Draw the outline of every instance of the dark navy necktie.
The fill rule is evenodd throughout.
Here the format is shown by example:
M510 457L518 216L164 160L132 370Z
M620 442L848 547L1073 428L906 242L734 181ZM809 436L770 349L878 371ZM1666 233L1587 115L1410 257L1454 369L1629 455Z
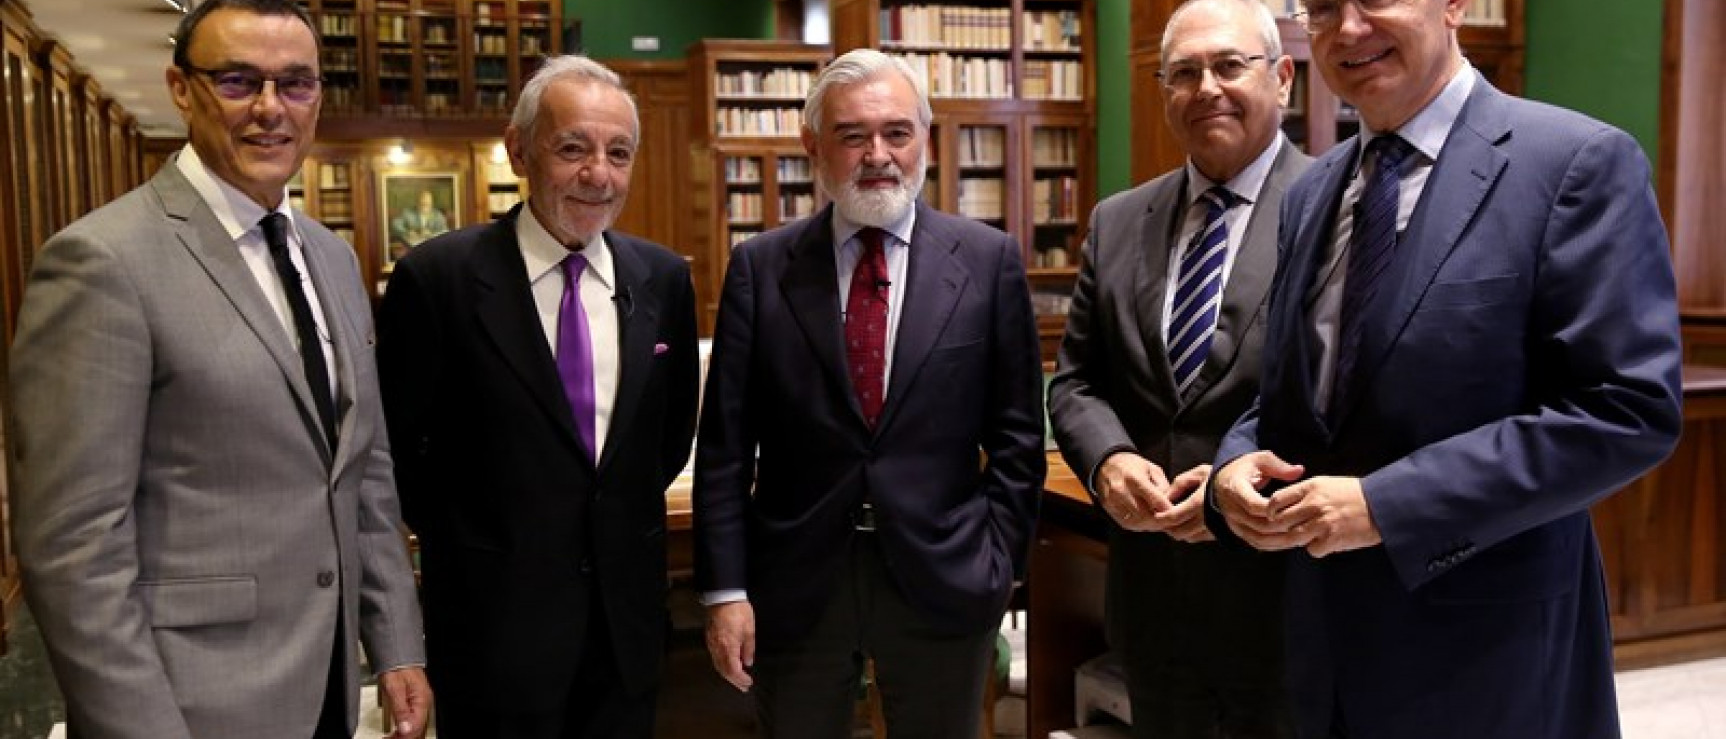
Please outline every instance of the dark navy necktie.
M1353 396L1352 386L1367 312L1379 291L1386 286L1385 276L1395 252L1402 167L1415 150L1397 134L1383 134L1367 145L1366 156L1375 160L1375 166L1354 209L1354 224L1349 247L1350 252L1339 317L1340 322L1330 408L1333 417L1347 407Z

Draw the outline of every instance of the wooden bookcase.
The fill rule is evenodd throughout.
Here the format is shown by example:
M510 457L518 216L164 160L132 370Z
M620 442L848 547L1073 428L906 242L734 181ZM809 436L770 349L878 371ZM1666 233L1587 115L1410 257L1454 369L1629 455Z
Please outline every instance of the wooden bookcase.
M1012 234L1020 241L1038 315L1045 362L1052 362L1064 325L1083 237L1083 225L1095 200L1095 6L1092 0L835 0L830 13L835 54L867 46L900 56L925 76L934 114L925 199L939 209L971 217Z
M1185 156L1164 122L1160 86L1154 75L1161 65L1161 36L1167 20L1181 0L1132 0L1129 60L1131 73L1133 131L1132 178L1139 183L1183 164ZM1338 99L1312 65L1309 33L1289 15L1299 8L1299 0L1263 0L1277 16L1284 53L1295 59L1296 72L1290 105L1285 111L1284 130L1290 140L1315 156L1360 130L1356 111ZM1458 36L1466 57L1497 88L1513 95L1521 93L1525 53L1524 0L1476 0Z
M704 335L711 331L730 248L748 238L814 212L820 205L810 162L800 144L803 102L809 85L832 55L828 47L791 42L707 39L690 45L687 56L689 88L697 99L690 126L691 179L695 186L695 247L692 267L701 309L697 315Z
M439 119L505 119L523 82L547 56L560 53L563 3L559 0L302 0L317 22L323 39L322 67L326 78L323 118L328 120L392 118Z

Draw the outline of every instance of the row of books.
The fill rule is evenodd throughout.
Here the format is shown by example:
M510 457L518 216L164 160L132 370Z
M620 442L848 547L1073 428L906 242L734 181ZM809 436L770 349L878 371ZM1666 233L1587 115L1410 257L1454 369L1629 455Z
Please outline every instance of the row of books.
M1013 86L1010 71L1010 63L1007 59L961 56L941 52L933 54L905 53L897 55L905 60L915 73L923 77L930 96L936 98L969 98L1004 99L1013 97Z
M1027 12L1022 14L1022 48L1031 51L1053 51L1077 53L1081 51L1081 29L1080 14L1076 9L1051 12Z
M322 192L320 199L320 209L319 216L320 220L334 222L351 221L353 217L353 207L350 193L343 191Z
M908 5L882 8L879 17L881 39L884 45L939 46L969 49L1006 50L1011 49L1011 9L1006 7L986 8L959 6L928 6Z
M1470 25L1502 26L1507 23L1506 0L1470 0L1464 16L1464 23ZM1264 4L1276 15L1285 17L1292 16L1304 10L1302 0L1263 0Z
M813 82L815 73L808 69L781 67L767 70L750 69L731 72L722 71L715 74L715 95L729 97L759 97L800 98L804 96Z
M325 163L320 165L319 170L318 186L322 189L346 189L349 185L349 169L346 165Z
M1075 61L1040 60L1025 60L1022 74L1021 88L1024 99L1071 100L1082 100L1084 95L1082 63Z
M781 107L763 109L728 107L721 107L716 110L715 124L717 136L797 136L803 125L801 108Z
M1032 161L1034 167L1070 167L1077 165L1078 131L1072 128L1039 127L1034 129L1032 135Z
M957 146L960 167L1001 167L1005 164L1006 141L1006 128L999 126L969 126L959 128Z
M743 158L734 157L723 160L724 181L731 184L745 184L760 183L762 174L760 160L756 158Z
M961 215L980 220L999 220L1005 217L1005 182L999 178L960 178L958 185L958 195L957 210Z
M1061 176L1035 179L1033 183L1032 203L1033 209L1033 223L1074 223L1078 217L1078 205L1077 178L1070 176Z
M757 192L730 192L727 199L727 221L731 223L742 223L751 224L762 223L765 218L765 200L762 194ZM786 192L780 194L778 199L779 217L780 221L788 221L812 215L817 207L817 201L813 192Z
M762 179L762 166L760 158L748 157L730 157L725 159L723 164L725 183L737 185L759 184ZM812 169L810 161L804 157L786 157L777 160L776 172L778 182L782 184L807 183L812 180Z

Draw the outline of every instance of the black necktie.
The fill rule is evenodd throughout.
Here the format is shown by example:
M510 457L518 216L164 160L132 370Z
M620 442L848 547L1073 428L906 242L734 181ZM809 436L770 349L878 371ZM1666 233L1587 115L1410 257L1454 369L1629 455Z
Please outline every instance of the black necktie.
M1415 149L1397 134L1384 134L1367 144L1366 154L1375 159L1375 167L1355 207L1355 218L1340 313L1340 324L1330 408L1333 419L1345 410L1354 392L1355 373L1367 310L1384 284L1382 279L1394 256L1402 166Z
M305 375L325 433L331 449L335 449L337 437L335 414L330 381L319 332L303 287L301 274L290 258L287 240L287 217L280 213L270 213L263 218L259 224L268 245L273 264L283 284L293 317L298 337L299 352Z

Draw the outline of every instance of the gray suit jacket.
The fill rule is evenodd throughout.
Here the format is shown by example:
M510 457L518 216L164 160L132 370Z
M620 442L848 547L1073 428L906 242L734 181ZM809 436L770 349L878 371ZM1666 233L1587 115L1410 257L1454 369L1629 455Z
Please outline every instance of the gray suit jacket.
M373 357L370 311L351 248L308 217L298 215L306 261L334 341L340 443L332 451L323 436L293 342L210 208L171 162L154 179L76 222L49 240L35 262L11 355L15 535L27 599L40 625L74 730L84 737L303 739L313 732L327 679L337 616L343 620L349 727L357 717L357 660L351 635L361 636L374 669L424 662L420 620L403 539Z
M1053 433L1069 466L1086 482L1107 457L1118 451L1133 451L1162 466L1170 478L1198 464L1209 463L1223 435L1257 394L1266 300L1275 270L1278 210L1283 193L1311 160L1286 141L1263 185L1226 284L1211 353L1185 398L1178 394L1163 336L1163 308L1188 180L1184 167L1101 202L1095 210L1049 397ZM1111 550L1107 615L1111 644L1129 653L1160 661L1183 648L1216 648L1192 630L1237 633L1238 659L1248 661L1275 654L1275 629L1255 628L1239 635L1241 622L1263 623L1275 614L1280 594L1280 566L1275 559L1214 546L1178 544L1164 534L1131 533L1110 525ZM1225 669L1249 669L1236 663Z

